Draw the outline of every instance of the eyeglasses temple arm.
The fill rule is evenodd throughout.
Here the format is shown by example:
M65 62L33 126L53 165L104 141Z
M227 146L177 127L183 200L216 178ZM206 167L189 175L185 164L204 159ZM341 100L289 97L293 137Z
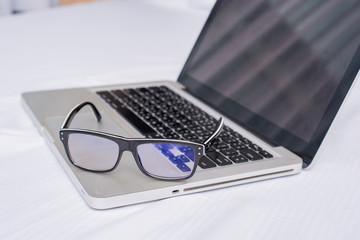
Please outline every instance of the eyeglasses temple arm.
M222 117L221 116L217 123L215 131L212 133L210 137L203 142L203 143L207 148L208 146L220 133L223 127L224 123L224 121Z
M65 119L63 123L61 128L68 128L70 125L72 121L75 116L84 106L89 105L92 109L96 117L98 122L101 120L101 116L99 112L95 106L95 105L90 102L83 102L74 107L69 113Z

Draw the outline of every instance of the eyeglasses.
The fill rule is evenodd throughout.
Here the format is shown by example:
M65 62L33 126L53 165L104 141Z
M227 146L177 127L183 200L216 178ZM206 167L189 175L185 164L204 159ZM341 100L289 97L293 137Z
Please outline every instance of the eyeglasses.
M137 138L127 138L120 136L103 132L81 129L70 129L69 127L74 117L84 106L89 105L93 111L99 123L101 120L101 115L95 106L90 102L84 102L72 109L66 118L59 132L61 140L69 160L73 165L82 169L94 172L108 172L114 170L119 163L122 155L124 151L129 151L132 153L137 165L143 174L157 179L170 180L177 180L190 178L194 174L201 157L205 154L205 149L217 136L220 132L223 126L223 120L221 117L217 123L215 131L202 144L183 140L163 139Z

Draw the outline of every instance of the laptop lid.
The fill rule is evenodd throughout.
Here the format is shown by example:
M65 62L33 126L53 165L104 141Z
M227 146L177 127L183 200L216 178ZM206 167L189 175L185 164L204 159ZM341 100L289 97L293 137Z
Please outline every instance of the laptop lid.
M360 0L344 1L313 0L309 1L253 0L242 1L232 0L219 0L215 5L179 77L178 81L185 85L188 91L216 109L229 118L275 145L283 146L300 156L303 160L305 167L310 164L355 78L360 66L360 52L359 48L360 36Z

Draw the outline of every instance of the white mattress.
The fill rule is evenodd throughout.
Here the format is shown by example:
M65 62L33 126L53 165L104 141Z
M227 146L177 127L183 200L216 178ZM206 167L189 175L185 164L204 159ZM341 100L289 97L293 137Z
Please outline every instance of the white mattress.
M54 157L21 106L20 95L24 91L81 86L88 86L156 80L176 80L178 75L209 12L213 1L185 0L175 2L154 0L148 1L134 0L128 1L122 0L82 4L0 18L0 150L0 239L277 239L360 239L360 159L360 127L360 85L356 84L325 139L315 159L316 163L312 168L297 175L217 190L102 211L93 210L87 206Z

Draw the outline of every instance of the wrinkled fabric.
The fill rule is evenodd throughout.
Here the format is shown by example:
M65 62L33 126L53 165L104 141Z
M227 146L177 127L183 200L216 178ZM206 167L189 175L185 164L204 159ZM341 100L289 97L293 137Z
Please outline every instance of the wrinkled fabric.
M167 1L107 1L36 12L10 17L0 18L0 77L2 85L0 94L0 239L253 239L360 239L358 224L360 219L360 149L357 145L360 141L360 85L356 84L326 137L315 159L315 166L297 175L156 201L108 210L94 210L88 207L69 179L22 107L20 94L26 91L102 85L158 80L175 80L181 69L208 14L210 7L202 1L184 1L173 5Z

